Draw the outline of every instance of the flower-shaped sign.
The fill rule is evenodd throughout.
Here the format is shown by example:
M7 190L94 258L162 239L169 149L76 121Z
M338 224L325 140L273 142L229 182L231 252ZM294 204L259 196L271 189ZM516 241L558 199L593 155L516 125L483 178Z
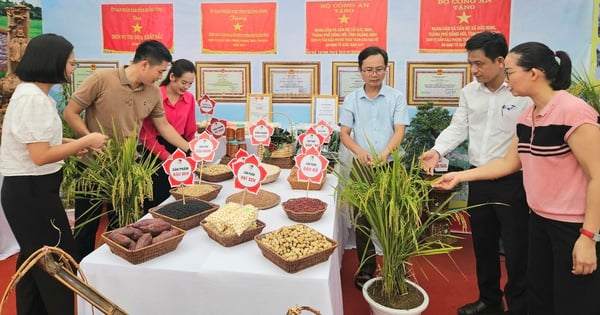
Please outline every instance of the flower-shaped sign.
M297 176L297 180L303 182L310 181L314 183L319 183L321 182L325 172L324 171L328 165L329 161L324 157L320 153L316 148L312 147L294 157L298 169Z
M249 132L251 136L251 144L256 145L262 145L267 146L270 144L271 136L274 131L274 127L270 126L262 119L255 124L249 127Z
M219 142L210 134L206 130L190 142L190 146L192 153L192 158L197 161L201 161L212 162L215 156L216 149L218 148Z
M320 133L319 135L315 129L311 127L306 131L299 136L298 135L298 140L301 145L302 149L302 151L304 151L310 148L314 148L320 151L322 146L324 142L324 138Z
M329 143L332 132L333 134L333 129L325 120L321 120L316 124L314 125L310 128L314 128L317 133L321 135L324 139L323 143Z
M169 175L169 180L171 187L174 187L182 185L192 185L194 180L194 175L193 171L197 168L196 167L197 162L192 158L186 156L185 152L178 148L172 155L169 159L165 160L162 164L165 173Z
M217 118L213 117L208 125L206 130L211 134L217 139L225 135L226 131L227 121L225 120L220 120Z
M198 103L200 111L201 114L212 115L214 111L214 108L216 104L216 102L210 98L207 94L203 94L202 98L198 99Z
M246 150L240 149L239 149L236 154L235 157L230 160L227 165L229 166L229 168L233 170L234 166L235 163L242 162L250 155Z
M252 193L257 194L260 189L262 181L266 178L267 172L263 166L260 163L256 155L250 155L243 159L239 159L232 163L231 167L235 176L234 187L240 189L245 189Z

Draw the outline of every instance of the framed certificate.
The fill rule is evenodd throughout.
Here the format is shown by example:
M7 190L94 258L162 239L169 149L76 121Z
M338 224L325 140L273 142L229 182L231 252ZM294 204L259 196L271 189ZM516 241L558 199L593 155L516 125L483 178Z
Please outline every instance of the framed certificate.
M119 61L90 60L75 60L77 67L73 72L71 78L71 91L74 92L81 84L84 80L92 74L92 72L98 69L103 69L107 68L110 69L114 69L119 68Z
M410 105L417 105L429 103L445 106L458 106L461 89L472 80L469 63L447 62L407 62L407 103Z
M338 95L339 103L343 103L345 96L357 89L363 86L364 82L358 67L358 62L342 62L334 61L332 64L332 94ZM394 87L394 71L395 65L394 61L389 61L384 82L388 86Z
M263 92L272 95L275 102L289 102L310 103L313 95L319 94L320 63L316 62L312 63L275 63L263 62Z
M338 114L338 99L337 95L316 95L312 97L311 110L311 122L316 123L323 120L332 126L334 126L337 124Z
M227 102L243 102L247 100L248 92L250 88L250 62L226 62L212 63L196 62L196 95L200 97L205 94L209 96L216 101Z
M269 94L249 94L247 98L246 111L246 121L253 124L262 119L269 122L272 121L272 96Z

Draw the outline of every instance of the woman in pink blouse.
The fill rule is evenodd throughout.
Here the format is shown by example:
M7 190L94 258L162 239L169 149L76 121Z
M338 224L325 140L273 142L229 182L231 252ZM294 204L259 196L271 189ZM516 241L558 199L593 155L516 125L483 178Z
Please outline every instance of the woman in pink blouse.
M187 91L194 82L196 73L194 65L191 61L184 59L174 61L164 80L160 84L165 112L168 121L179 133L183 137L190 142L193 139L197 130L195 114L196 110L196 101L194 95ZM159 135L156 129L150 118L146 118L141 129L139 138L145 149L143 154L152 154L158 156L158 163L162 163L177 149ZM160 204L170 196L169 191L171 187L168 181L168 176L161 167L153 176L153 200L145 200L144 205L145 211Z

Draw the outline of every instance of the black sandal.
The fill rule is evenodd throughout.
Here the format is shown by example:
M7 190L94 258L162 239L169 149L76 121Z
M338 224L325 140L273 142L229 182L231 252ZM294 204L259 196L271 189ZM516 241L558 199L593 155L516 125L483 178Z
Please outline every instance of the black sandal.
M360 290L362 290L363 287L366 282L373 278L374 277L370 274L366 273L361 273L355 277L355 279L354 283L356 288Z

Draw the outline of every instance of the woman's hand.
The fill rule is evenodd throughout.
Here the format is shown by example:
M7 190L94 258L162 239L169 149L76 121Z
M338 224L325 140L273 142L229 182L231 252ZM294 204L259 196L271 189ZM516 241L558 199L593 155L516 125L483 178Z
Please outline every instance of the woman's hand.
M588 237L583 235L580 235L575 244L573 249L572 256L573 262L572 273L575 275L585 275L590 274L597 270L596 246L596 242Z
M432 183L432 187L445 190L449 190L453 188L458 185L461 181L459 177L457 172L451 172L445 174Z

